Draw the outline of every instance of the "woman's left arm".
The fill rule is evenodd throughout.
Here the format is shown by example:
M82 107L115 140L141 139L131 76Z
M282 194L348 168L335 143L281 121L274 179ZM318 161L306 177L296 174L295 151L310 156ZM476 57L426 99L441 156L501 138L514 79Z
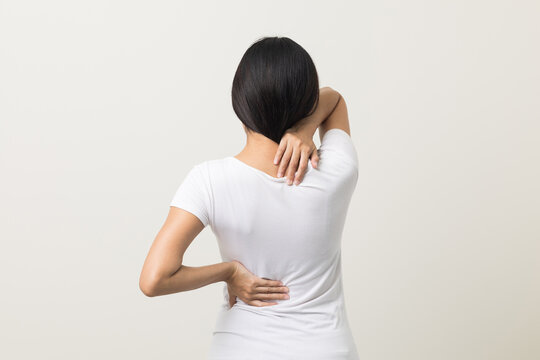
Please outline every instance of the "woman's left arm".
M276 279L261 278L252 273L237 260L196 267L187 266L182 264L184 254L187 248L193 240L204 228L204 224L193 214L180 208L171 205L169 214L163 226L153 243L143 266L139 281L139 287L144 294L151 297L193 290L214 283L222 281L227 282L229 294L229 305L234 306L237 296L247 304L255 306L270 306L278 303L268 301L287 298L288 287L284 286L282 282Z
M151 297L192 290L214 283L227 280L232 274L235 268L233 262L224 262L197 267L182 265L184 253L195 237L204 229L204 225L196 216L185 210L172 206L163 226L157 235L150 249L143 266L139 281L139 287L144 294Z

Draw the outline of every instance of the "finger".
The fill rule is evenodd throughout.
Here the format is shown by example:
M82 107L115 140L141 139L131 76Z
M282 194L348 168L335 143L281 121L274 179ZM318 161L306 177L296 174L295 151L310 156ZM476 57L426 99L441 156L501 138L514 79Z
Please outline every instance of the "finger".
M289 294L283 293L260 293L253 295L251 299L254 300L285 300L290 298Z
M282 281L277 280L273 280L265 278L260 278L262 279L258 281L256 286L283 286L283 285Z
M247 303L250 305L262 307L263 306L277 305L279 303L271 303L265 302L258 300L254 300Z
M296 170L297 169L300 156L300 153L296 148L293 152L289 165L287 172L287 184L290 185L293 183L294 178Z
M275 155L274 160L274 164L276 164L277 165L279 163L282 156L286 148L287 140L284 136L281 140Z
M319 160L319 158L318 154L317 149L315 149L312 154L311 158L312 166L315 168L317 168Z
M236 302L236 296L234 295L229 297L229 302L230 308L232 308Z
M306 152L302 152L301 154L299 166L295 176L294 184L297 185L303 180L305 174L307 169L307 165L309 160L308 155Z
M278 177L282 177L286 170L290 159L292 154L292 150L290 146L287 146L287 149L286 149L280 162L280 165L278 169L278 173L277 175Z
M267 286L259 286L261 287L256 287L255 290L258 293L288 293L289 291L288 287L284 286L269 287Z

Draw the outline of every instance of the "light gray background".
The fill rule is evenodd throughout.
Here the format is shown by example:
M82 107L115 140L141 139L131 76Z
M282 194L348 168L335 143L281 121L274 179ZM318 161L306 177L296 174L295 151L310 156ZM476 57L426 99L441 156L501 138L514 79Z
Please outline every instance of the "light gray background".
M185 293L147 299L138 289L138 279L144 258L168 211L174 192L193 164L238 153L244 145L244 132L231 107L230 90L235 69L246 48L260 36L289 36L311 53L320 74L321 86L331 86L340 91L348 102L352 133L359 154L360 175L343 236L343 263L345 291L350 322L362 360L540 359L539 119L539 4L533 1L226 1L0 1L0 125L1 263L0 358L14 359L204 359L221 299L221 283ZM220 262L217 243L207 227L188 250L184 263L195 266Z

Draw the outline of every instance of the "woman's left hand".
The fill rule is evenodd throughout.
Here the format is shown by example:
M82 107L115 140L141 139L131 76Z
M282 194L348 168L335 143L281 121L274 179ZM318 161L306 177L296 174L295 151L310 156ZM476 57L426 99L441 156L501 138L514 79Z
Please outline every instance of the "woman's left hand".
M302 181L304 176L307 171L308 161L312 161L312 166L316 169L319 159L317 149L313 141L313 137L294 129L288 129L285 133L281 140L274 159L274 164L280 164L277 176L279 177L286 176L288 185L294 184L297 185Z

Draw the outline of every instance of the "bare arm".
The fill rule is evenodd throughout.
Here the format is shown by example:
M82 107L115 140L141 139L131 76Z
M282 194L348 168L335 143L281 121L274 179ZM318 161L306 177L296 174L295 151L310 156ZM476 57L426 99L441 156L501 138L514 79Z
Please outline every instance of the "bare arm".
M157 282L149 289L144 293L148 296L158 296L192 290L214 283L224 281L226 282L232 273L234 267L231 262L222 262L209 265L194 267L183 265L171 276L162 278L161 280Z
M309 116L304 118L295 124L290 130L303 133L303 134L312 138L315 132L320 125L326 122L335 110L341 99L341 95L335 90L329 87L320 88L319 103L314 113Z
M234 269L232 262L225 262L198 267L190 267L182 264L185 251L197 235L201 232L204 227L200 220L194 215L182 209L175 207L170 207L169 213L164 224L158 233L145 260L139 280L139 287L146 296L156 296L180 292L195 289L212 283L228 280Z
M347 106L344 98L340 95L337 103L329 115L319 126L319 135L321 143L326 131L331 129L336 128L344 130L350 137L350 125L349 123Z
M171 206L166 220L153 243L144 263L139 282L140 290L146 295L151 297L193 290L210 284L222 281L227 282L229 293L229 303L232 307L238 297L247 304L255 306L268 306L278 304L267 300L288 299L288 287L284 286L281 281L261 278L252 273L239 262L235 260L197 267L186 266L182 264L185 251L204 227L203 223L194 215L189 212L177 207Z
M324 87L319 90L319 101L315 110L312 114L302 119L286 131L280 142L274 159L274 163L279 164L278 173L278 178L285 174L289 185L293 183L297 185L302 181L307 168L308 161L311 161L314 168L317 168L318 160L318 155L316 147L313 141L313 136L318 127L321 140L325 132L336 124L338 118L332 115L336 112L336 108L342 103L340 94L336 91L329 87ZM341 108L340 113L344 113ZM329 121L330 117L334 120Z

